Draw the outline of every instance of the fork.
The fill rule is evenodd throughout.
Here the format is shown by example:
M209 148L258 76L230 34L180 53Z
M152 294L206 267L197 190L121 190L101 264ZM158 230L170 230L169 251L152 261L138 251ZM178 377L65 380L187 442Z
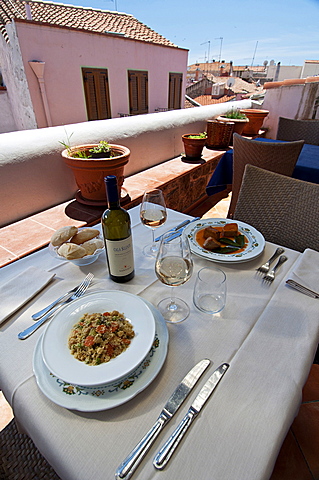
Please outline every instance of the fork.
M78 288L74 294L65 301L61 303L54 308L50 311L43 317L35 323L23 331L18 334L18 338L22 340L26 339L28 337L32 334L44 323L59 309L64 305L82 296L85 292L89 286L94 276L93 274L88 274L86 278Z
M283 256L280 256L278 261L273 270L263 277L263 281L264 281L269 284L273 282L275 278L275 273L278 268L288 259L286 256L282 255Z
M256 269L257 272L266 274L269 272L271 263L279 256L284 253L284 249L280 247L278 247L275 252L272 256L267 262Z
M62 301L64 299L73 293L74 293L81 287L83 283L85 283L88 278L93 274L89 273L80 284L75 287L71 290L61 296L49 305L48 306L32 315L33 320L38 320L56 305Z

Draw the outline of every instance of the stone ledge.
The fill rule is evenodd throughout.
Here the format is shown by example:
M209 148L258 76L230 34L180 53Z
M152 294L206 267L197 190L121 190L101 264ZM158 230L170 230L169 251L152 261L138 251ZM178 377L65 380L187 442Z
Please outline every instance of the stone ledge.
M186 213L207 198L205 187L218 162L224 151L210 150L204 147L202 159L198 161L183 161L180 156L126 178L123 186L128 192L130 200L122 205L128 209L140 204L144 189L155 188L160 188L164 191L167 207ZM7 226L0 229L0 267L11 263L47 245L53 232L57 229L67 225L73 224L79 227L98 223L106 206L97 207L85 205L73 200L66 202Z

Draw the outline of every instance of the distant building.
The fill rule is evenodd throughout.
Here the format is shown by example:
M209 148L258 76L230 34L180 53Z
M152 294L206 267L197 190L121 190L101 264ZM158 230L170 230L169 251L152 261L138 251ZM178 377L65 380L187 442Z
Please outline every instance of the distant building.
M0 3L0 69L5 87L0 91L0 132L58 125L129 115L133 115L183 107L185 93L188 50L181 48L128 14L74 6L39 0L15 0ZM8 127L8 111L11 117ZM5 110L6 119L2 114Z

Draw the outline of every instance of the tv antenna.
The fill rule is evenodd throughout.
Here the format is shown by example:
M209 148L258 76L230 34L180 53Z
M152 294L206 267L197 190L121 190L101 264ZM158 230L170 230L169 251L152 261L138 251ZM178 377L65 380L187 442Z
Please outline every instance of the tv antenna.
M251 66L253 66L254 61L257 48L258 44L258 40L256 43L256 44L252 60Z
M214 38L220 40L220 45L219 60L219 64L221 60L222 45L223 39L223 37L216 37L218 38Z
M207 41L200 44L201 45L208 44L208 56L207 61L209 64L210 50L210 41Z

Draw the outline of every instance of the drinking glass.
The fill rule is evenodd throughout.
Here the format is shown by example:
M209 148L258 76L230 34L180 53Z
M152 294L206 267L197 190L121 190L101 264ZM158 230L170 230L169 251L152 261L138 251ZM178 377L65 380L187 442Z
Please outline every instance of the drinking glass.
M221 311L225 307L226 299L226 275L221 269L213 267L205 267L198 272L195 284L193 299L195 306L203 312L210 314L215 314Z
M152 232L152 244L145 246L143 250L144 255L153 257L156 256L158 250L158 246L155 241L155 229L165 223L167 218L167 214L165 201L162 190L156 189L152 189L154 190L145 191L143 197L140 209L140 218L142 223L147 227L151 228Z
M167 322L176 323L181 322L187 318L189 314L189 306L181 299L175 297L175 287L183 284L189 280L192 274L193 268L193 262L191 257L191 253L188 240L186 236L181 235L176 238L169 240L170 233L163 235L160 245L155 264L155 272L160 281L171 288L171 297L161 300L157 307Z

